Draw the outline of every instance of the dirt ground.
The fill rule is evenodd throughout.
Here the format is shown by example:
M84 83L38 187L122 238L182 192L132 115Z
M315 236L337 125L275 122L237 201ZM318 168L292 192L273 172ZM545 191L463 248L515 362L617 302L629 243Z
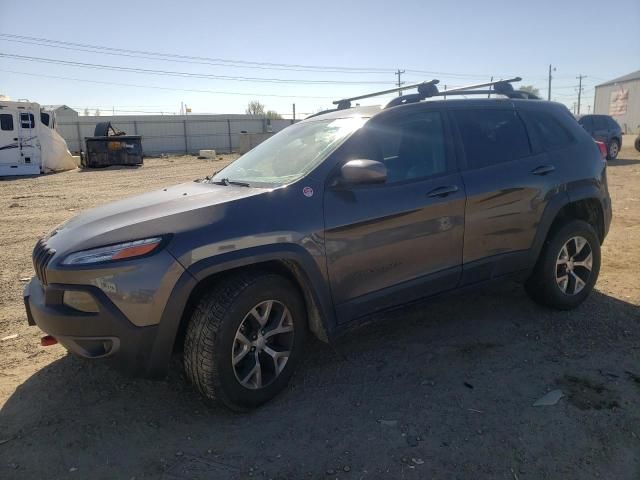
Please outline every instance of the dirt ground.
M615 218L604 246L601 274L596 290L580 308L571 312L552 312L531 302L517 284L505 284L470 293L449 295L387 315L387 319L348 335L332 346L311 341L307 358L286 391L269 404L249 414L233 414L223 408L207 407L184 379L178 361L166 381L129 380L108 368L69 357L60 346L40 347L40 330L26 325L21 296L24 281L32 275L30 252L38 236L85 208L133 194L205 176L229 159L212 163L189 157L147 160L143 168L69 172L36 178L0 181L0 210L3 214L0 241L0 478L201 479L271 478L410 479L640 479L640 227L640 154L627 146L608 169ZM542 395L559 388L565 396L554 406L532 407Z

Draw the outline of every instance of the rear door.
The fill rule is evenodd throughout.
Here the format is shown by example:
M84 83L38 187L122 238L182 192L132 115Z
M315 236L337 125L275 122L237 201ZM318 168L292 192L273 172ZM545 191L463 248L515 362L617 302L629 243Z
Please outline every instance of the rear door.
M528 257L528 250L532 245L537 226L552 191L559 185L554 163L546 152L536 152L532 148L523 120L512 106L506 103L504 107L458 108L451 110L451 117L456 126L459 139L460 155L463 159L463 178L467 194L463 257L463 284L470 284L526 268Z
M18 141L20 152L20 158L19 163L26 165L37 166L39 169L40 163L40 146L37 134L37 127L36 120L39 119L39 114L32 111L21 111L19 114L19 120Z
M462 180L454 164L450 142L446 141L446 123L441 111L401 112L377 123L373 120L338 152L338 166L351 159L366 158L384 162L388 170L387 183L336 188L328 185L325 191L325 235L328 270L332 293L339 321L344 322L369 313L455 287L459 281L461 269L465 195Z

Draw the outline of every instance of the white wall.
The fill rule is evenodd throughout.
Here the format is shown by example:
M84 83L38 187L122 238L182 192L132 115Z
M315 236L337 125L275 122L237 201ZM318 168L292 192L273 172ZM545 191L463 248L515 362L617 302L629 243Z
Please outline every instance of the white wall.
M72 121L62 118L58 120L56 129L66 141L70 150L75 153L84 148L84 138L94 135L95 124L110 121L114 127L132 135L141 135L144 154L151 155L166 153L196 153L202 149L212 149L226 153L238 149L240 132L245 131L249 133L262 133L268 130L267 120L259 117L244 115L189 115L185 116L163 115L142 115L138 116L82 116ZM271 120L271 130L276 133L291 124L292 120Z
M614 90L619 90L621 85L625 89L629 89L629 95L626 114L619 116L612 116L618 122L625 133L635 134L640 133L640 80L633 80L619 84L614 84L596 87L594 105L594 113L608 115L610 114L609 109L611 94Z

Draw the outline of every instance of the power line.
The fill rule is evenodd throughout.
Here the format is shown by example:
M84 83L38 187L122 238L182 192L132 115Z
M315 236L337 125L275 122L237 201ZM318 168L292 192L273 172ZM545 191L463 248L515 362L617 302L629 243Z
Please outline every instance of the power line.
M14 34L0 33L0 40L47 47L111 55L146 59L229 67L236 68L254 68L270 70L278 70L301 71L324 73L351 73L356 74L389 73L395 71L391 68L379 67L350 67L294 64L263 62L183 55L142 50L134 50L79 43ZM407 69L406 73L413 73L444 76L454 78L490 78L490 74L479 74L448 72L417 69ZM511 75L494 73L493 75L506 77ZM527 77L532 79L541 77Z
M156 86L125 83L93 80L43 74L30 73L8 70L0 70L0 72L28 76L57 79L74 81L97 84L108 85L160 90L215 94L248 96L255 97L268 97L291 98L322 99L333 99L336 97L322 96L283 95L279 94L259 93L254 92L250 93L227 91L220 91L201 89L194 89L176 88Z
M179 54L165 53L141 50L133 50L79 43L55 40L38 37L34 37L21 35L0 33L0 37L15 39L17 41L25 42L27 41L48 44L47 46L60 45L58 46L76 47L93 50L108 51L120 54L128 54L145 55L155 57L163 57L176 59L235 64L247 66L258 66L269 67L273 69L293 69L324 70L329 69L343 72L350 71L362 73L366 72L373 73L388 73L391 69L387 69L372 67L348 67L293 64L262 62L205 57L183 55Z
M62 65L76 67L102 70L121 71L144 74L196 78L219 80L228 80L248 82L281 83L312 84L343 85L359 85L368 84L387 85L389 81L354 81L332 80L316 80L294 79L270 78L218 75L162 70L146 69L113 65L96 64L84 62L78 62L47 58L43 57L36 57L13 54L0 53L0 57L9 58L19 60Z

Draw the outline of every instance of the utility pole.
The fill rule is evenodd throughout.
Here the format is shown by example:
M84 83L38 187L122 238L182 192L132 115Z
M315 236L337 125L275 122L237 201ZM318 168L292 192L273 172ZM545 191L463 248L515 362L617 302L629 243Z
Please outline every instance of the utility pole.
M292 104L293 110L292 108L293 112L293 120L295 123L296 115L296 104L294 103Z
M488 98L491 98L491 94L492 86L489 86L489 89ZM495 77L491 76L490 82L493 82L493 78Z
M398 88L400 88L404 83L405 82L401 82L401 75L405 73L405 70L402 70L398 69L396 73L395 71L395 75L398 77L397 84ZM398 91L398 96L400 96L402 95L402 91Z
M548 99L550 102L551 98L551 88L552 74L552 70L556 72L556 68L549 64L548 79Z
M580 113L581 100L582 86L582 79L587 77L584 75L580 75L575 78L579 79L578 94L577 111L577 115L581 114Z

